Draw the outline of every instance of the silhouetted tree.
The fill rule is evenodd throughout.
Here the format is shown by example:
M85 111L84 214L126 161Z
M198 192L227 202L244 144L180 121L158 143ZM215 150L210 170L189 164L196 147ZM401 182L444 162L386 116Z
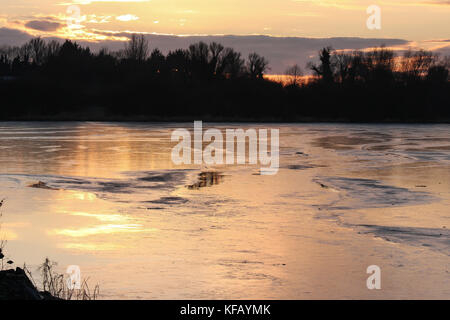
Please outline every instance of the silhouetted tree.
M158 73L162 72L165 66L166 59L165 57L159 49L154 49L152 52L148 61L150 68L150 70L154 73Z
M48 52L46 43L39 37L37 38L31 39L28 44L30 49L31 53L30 53L32 61L37 65L41 65L46 61Z
M212 71L210 65L210 52L209 47L205 42L201 42L190 45L188 51L189 51L190 69L191 74L194 78L199 79L203 79L207 78L211 75Z
M168 69L172 72L180 74L187 75L189 59L189 53L186 51L181 49L177 49L177 50L169 52L169 53L166 58L166 62Z
M432 65L436 62L437 58L432 52L428 51L420 50L415 52L408 50L404 55L400 63L400 70L407 81L411 82L413 81L417 81L424 78Z
M333 49L330 47L325 47L327 48L323 48L319 53L319 56L320 64L316 65L312 63L308 64L308 66L324 83L329 84L333 82L334 73L333 70L333 66L331 62L331 53Z
M331 62L334 67L335 71L335 78L336 82L341 83L345 83L349 81L354 79L354 73L357 72L354 68L353 62L355 58L352 54L336 52L332 54Z
M241 53L235 51L231 48L227 48L222 51L221 58L218 65L217 73L229 78L236 78L240 76L244 73L245 61L241 57Z
M209 45L210 56L211 55L209 63L211 72L214 74L217 74L221 58L221 55L224 49L223 45L222 45L218 43L214 42Z
M262 79L264 74L268 69L269 62L264 58L256 53L250 53L248 57L247 67L250 77L256 79Z
M303 76L303 72L300 67L296 64L290 67L285 71L285 75L288 76L287 84L293 86L299 86L301 83L301 77Z
M395 60L395 54L393 50L387 49L383 46L372 50L364 54L364 63L368 71L366 74L366 81L370 81L374 83L379 85L388 86L393 83L394 78Z
M128 42L125 47L124 54L124 58L141 63L147 60L149 47L148 42L144 35L133 34Z
M48 59L49 59L58 55L61 48L61 47L60 43L55 40L52 40L48 42L46 48L46 55Z
M69 40L66 40L57 51L56 55L49 58L48 63L44 64L43 73L59 80L78 82L82 79L87 82L89 76L93 76L92 72L93 68L93 55L88 47L83 48L78 44Z

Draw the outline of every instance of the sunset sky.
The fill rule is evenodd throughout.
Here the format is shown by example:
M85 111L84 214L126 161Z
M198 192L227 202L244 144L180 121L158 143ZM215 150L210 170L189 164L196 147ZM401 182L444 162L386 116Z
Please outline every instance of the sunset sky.
M144 32L182 35L189 34L263 34L277 36L326 37L339 36L384 37L414 40L437 39L449 37L450 28L450 1L434 0L401 0L385 1L363 0L203 0L1 0L0 26L25 30L30 33L43 32L58 35L71 36L70 32L64 28L65 20L69 15L66 11L70 5L78 5L80 9L79 25L83 32L78 32L78 36L92 37L95 30ZM367 18L366 8L374 3L382 8L382 29L375 31L367 30L365 22Z
M11 44L19 44L31 36L67 38L82 41L111 41L120 42L126 40L131 32L171 35L266 35L280 37L326 38L331 37L355 37L384 39L391 38L407 40L416 45L428 49L445 51L449 49L450 21L450 1L438 0L389 0L385 1L365 0L1 0L0 21L0 45ZM368 15L365 9L374 4L378 5L382 11L381 19L382 25L381 30L369 30L366 25ZM69 27L67 21L72 21Z

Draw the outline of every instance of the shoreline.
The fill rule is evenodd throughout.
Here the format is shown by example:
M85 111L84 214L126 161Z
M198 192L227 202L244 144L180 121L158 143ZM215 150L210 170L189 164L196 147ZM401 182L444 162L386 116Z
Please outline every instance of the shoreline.
M390 119L369 121L367 120L352 120L345 118L334 119L328 118L307 118L303 117L287 119L277 118L269 118L221 117L219 118L208 116L163 117L151 116L124 116L120 115L116 116L89 116L85 117L77 115L60 115L53 117L47 117L31 116L17 117L2 119L0 117L0 122L91 122L99 122L106 123L110 122L123 123L129 122L142 123L156 123L160 124L169 123L189 123L201 120L204 122L217 123L237 123L241 124L248 123L269 123L292 124L368 124L372 125L389 124L450 124L450 119L400 119L394 118Z

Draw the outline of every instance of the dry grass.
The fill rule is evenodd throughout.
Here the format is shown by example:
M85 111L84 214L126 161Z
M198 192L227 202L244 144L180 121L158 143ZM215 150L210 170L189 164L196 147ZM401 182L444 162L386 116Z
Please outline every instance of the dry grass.
M54 297L59 299L68 300L96 300L99 295L99 286L97 285L91 290L88 284L88 278L82 280L81 284L80 289L71 289L68 284L69 278L67 275L57 273L55 270L57 263L49 260L50 259L46 258L43 264L38 268L41 273L42 283L42 290L50 294Z

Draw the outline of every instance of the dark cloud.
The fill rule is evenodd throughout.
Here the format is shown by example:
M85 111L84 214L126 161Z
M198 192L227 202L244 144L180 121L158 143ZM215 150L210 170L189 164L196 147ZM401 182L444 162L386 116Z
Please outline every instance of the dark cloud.
M26 23L25 26L28 28L40 31L49 32L58 30L62 25L61 23L44 20L33 20Z
M0 28L0 47L4 45L13 46L21 45L22 44L32 38L32 36L25 32L15 29L4 28Z

